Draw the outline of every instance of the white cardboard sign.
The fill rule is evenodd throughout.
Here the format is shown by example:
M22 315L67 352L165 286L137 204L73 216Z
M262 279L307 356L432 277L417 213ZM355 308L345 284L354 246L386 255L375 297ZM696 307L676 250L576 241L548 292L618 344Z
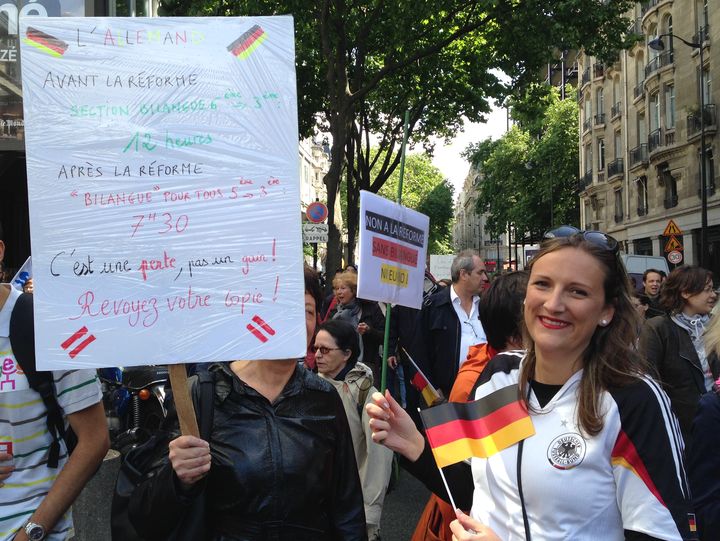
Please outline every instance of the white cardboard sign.
M397 304L414 308L421 308L425 265L428 243L429 217L369 192L362 190L360 200L360 262L357 294L359 298Z
M292 17L240 18L25 18L20 29L33 266L37 360L41 369L300 357L306 352L306 334L304 320L295 66Z

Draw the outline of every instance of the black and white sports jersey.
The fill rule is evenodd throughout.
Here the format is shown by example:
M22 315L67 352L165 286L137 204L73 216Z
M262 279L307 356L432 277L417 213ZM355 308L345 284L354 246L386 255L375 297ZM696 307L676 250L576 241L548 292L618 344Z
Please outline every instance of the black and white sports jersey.
M575 541L624 540L624 531L629 530L665 540L697 540L682 457L683 443L667 397L658 385L649 378L640 379L634 384L602 393L601 406L604 413L604 427L598 435L591 437L584 436L577 423L577 398L582 371L574 374L542 409L534 394L530 394L531 415L536 434L524 441L521 459L522 488L532 541L570 540ZM525 540L525 536L518 482L518 443L486 459L472 458L474 489L472 515L493 529L501 539L511 541ZM474 397L478 399L506 386L517 384L522 357L517 354L500 354L486 367Z

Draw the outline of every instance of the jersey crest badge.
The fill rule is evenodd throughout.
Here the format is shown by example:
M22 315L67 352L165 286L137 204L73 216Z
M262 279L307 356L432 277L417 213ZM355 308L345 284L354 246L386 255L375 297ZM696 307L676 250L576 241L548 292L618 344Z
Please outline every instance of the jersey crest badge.
M555 438L550 444L547 451L547 459L554 468L562 470L568 470L576 467L581 464L585 456L586 450L586 445L585 441L579 433L566 433Z

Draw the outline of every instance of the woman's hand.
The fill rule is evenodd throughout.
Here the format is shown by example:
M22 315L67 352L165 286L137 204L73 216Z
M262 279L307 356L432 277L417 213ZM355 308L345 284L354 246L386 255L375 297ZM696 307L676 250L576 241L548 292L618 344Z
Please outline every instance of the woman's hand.
M370 326L366 323L359 323L357 327L357 330L360 335L364 335L366 333L370 330Z
M499 537L489 528L484 525L480 522L470 517L458 509L456 511L457 519L451 522L450 527L453 534L452 541L501 541Z
M413 462L417 460L424 450L425 444L424 438L417 429L411 418L393 398L387 389L384 397L380 392L375 392L372 396L372 403L367 404L366 409L370 417L370 425L373 441L401 454Z
M169 459L176 474L183 486L188 487L192 485L204 477L210 469L211 463L211 456L209 443L199 438L192 436L181 436L169 442Z
M0 487L4 486L4 482L11 474L15 468L11 463L13 456L9 454L5 453L0 453Z

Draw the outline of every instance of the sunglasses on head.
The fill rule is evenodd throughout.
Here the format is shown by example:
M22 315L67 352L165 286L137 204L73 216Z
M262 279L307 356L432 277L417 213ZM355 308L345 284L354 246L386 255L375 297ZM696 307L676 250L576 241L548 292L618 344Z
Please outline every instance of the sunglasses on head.
M617 240L611 236L599 231L593 230L581 230L573 226L563 225L544 234L544 239L548 239L570 237L576 235L582 235L584 240L603 249L617 254L619 250L619 244Z

